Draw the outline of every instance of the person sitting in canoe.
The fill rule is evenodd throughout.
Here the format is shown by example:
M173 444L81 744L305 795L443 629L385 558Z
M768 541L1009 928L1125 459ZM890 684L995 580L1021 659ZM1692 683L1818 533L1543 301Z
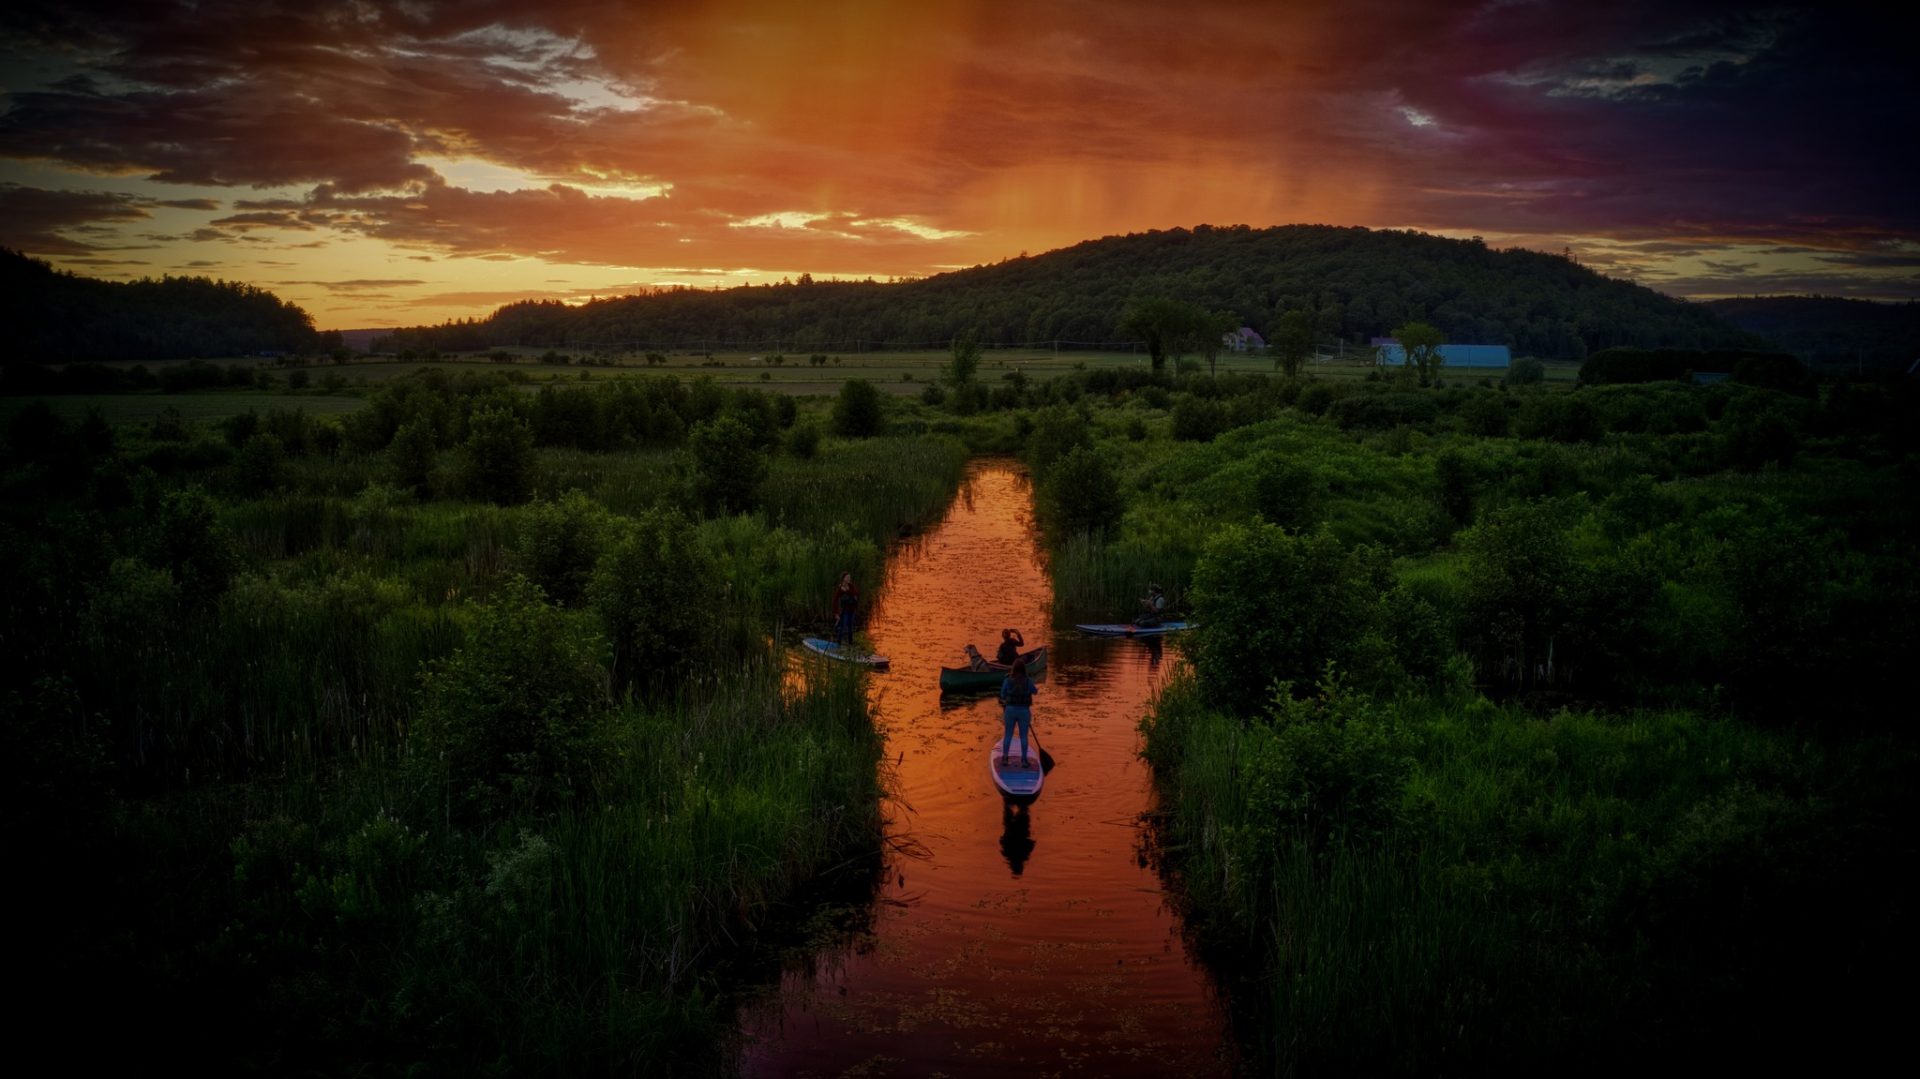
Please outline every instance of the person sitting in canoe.
M977 672L988 672L991 668L985 656L979 651L975 645L969 643L963 648L968 658L969 670Z
M1023 768L1029 766L1029 738L1031 726L1031 701L1037 689L1028 677L1025 661L1016 661L999 689L999 700L1004 705L1003 720L1005 727L1001 757L1003 761L1007 760L1014 731L1018 727L1022 752L1020 763Z
M859 603L859 594L850 571L842 573L835 589L833 600L833 608L830 614L834 621L834 642L842 644L852 644L855 617Z
M1018 660L1025 643L1020 631L1014 628L1007 628L1002 630L1002 641L997 651L996 662L1004 666L1009 666Z
M1141 611L1133 623L1137 626L1159 626L1164 616L1167 605L1166 597L1160 585L1152 583L1146 596L1141 599Z

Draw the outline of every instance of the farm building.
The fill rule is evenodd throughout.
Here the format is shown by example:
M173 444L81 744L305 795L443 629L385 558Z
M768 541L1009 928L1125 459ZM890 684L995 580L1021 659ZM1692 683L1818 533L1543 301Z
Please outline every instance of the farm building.
M1444 366L1456 368L1505 368L1510 366L1512 358L1508 347L1500 345L1462 344L1446 344L1439 347ZM1374 338L1372 344L1380 350L1381 363L1391 365L1403 365L1407 361L1398 341L1392 338Z
M1265 348L1266 344L1262 336L1249 327L1244 326L1236 330L1224 334L1222 339L1225 349L1234 352L1253 352Z

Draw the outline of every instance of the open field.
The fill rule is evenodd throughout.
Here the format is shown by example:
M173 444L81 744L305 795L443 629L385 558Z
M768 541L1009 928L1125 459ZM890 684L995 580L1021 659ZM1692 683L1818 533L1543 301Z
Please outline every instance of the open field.
M167 409L177 409L186 421L211 421L242 414L250 410L293 409L319 415L347 414L364 407L367 402L361 397L283 393L209 391L187 394L160 394L56 395L41 397L0 397L0 417L9 417L33 400L45 401L55 413L72 420L84 416L90 409L98 409L110 423L148 423Z
M542 383L623 378L643 374L705 375L724 385L748 386L801 395L834 393L847 378L864 378L895 395L918 394L926 383L939 380L950 355L943 350L831 354L825 364L809 364L807 355L787 354L776 364L764 353L670 354L662 364L647 365L641 356L617 356L602 364L556 365L538 363L537 354L526 350L514 363L500 363L480 354L430 361L360 360L341 365L319 364L309 369L314 384L325 385L335 376L345 385L382 383L427 369L517 371ZM990 349L982 354L979 378L990 385L1017 371L1036 381L1075 371L1147 366L1147 357L1141 352ZM1308 377L1356 381L1375 369L1362 351L1306 365ZM1222 354L1214 369L1219 373L1274 373L1273 358L1263 355ZM1483 379L1502 380L1506 369L1445 369L1442 379L1477 384ZM1547 363L1546 381L1569 385L1578 377L1577 363Z

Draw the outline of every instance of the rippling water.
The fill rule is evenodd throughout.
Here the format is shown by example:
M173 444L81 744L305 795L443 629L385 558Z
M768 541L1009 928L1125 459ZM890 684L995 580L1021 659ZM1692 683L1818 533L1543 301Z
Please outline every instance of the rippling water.
M775 993L746 1014L744 1068L749 1075L987 1075L1015 1070L1093 1075L1217 1074L1229 1071L1225 1017L1143 852L1139 818L1152 797L1135 727L1173 658L1157 641L1079 639L1049 631L1050 593L1033 527L1028 481L1013 462L977 462L943 522L892 560L883 605L867 628L892 671L870 677L890 761L898 760L889 830L896 852L877 897L869 935L784 977ZM987 749L1002 729L992 696L943 701L936 684L939 665L960 665L967 641L991 655L1005 626L1021 627L1031 646L1050 644L1049 668L1034 704L1034 734L1058 761L1039 799L1025 812L1007 809L988 776Z

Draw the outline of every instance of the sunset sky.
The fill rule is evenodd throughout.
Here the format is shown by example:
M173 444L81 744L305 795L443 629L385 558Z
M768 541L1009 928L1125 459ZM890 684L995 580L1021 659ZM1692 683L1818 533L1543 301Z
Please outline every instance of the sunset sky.
M1585 264L1685 297L1813 292L1891 299L1920 298L1915 62L1896 6L1403 0L1242 4L1149 0L704 3L549 0L10 2L0 20L0 243L87 275L121 278L189 273L253 282L305 306L323 329L403 325L482 315L510 299L603 297L651 284L728 285L793 277L915 277L1124 232L1200 224L1332 223L1425 230L1577 254Z

